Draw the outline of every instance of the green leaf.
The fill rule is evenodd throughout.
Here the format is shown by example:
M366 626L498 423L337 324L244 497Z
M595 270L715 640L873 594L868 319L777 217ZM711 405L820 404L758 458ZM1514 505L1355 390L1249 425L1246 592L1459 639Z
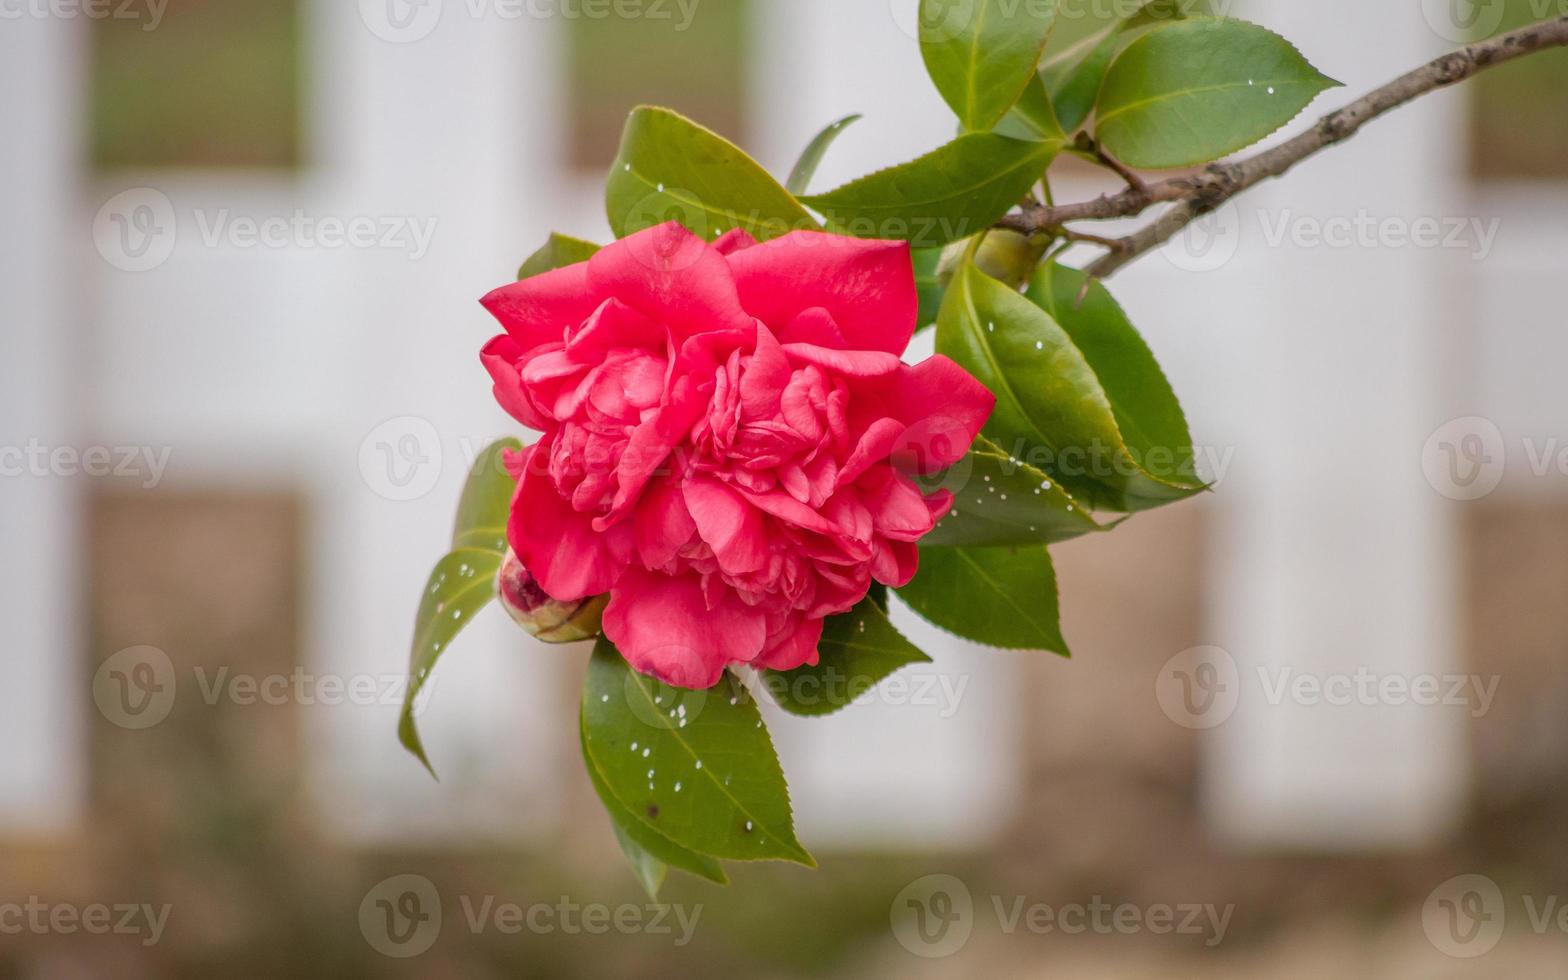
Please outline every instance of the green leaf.
M1031 77L1022 97L994 129L995 133L1017 139L1043 141L1053 141L1063 145L1068 141L1062 124L1058 119L1044 83L1036 73Z
M502 554L488 550L464 547L441 558L431 574L418 611L410 659L410 675L398 728L400 742L423 763L434 777L435 772L419 736L414 713L415 699L422 690L437 662L455 637L495 596L495 579L503 558Z
M650 899L655 901L667 875L669 866L654 856L631 838L620 823L612 823L612 828L618 843L631 866L634 874Z
M867 598L885 613L887 609L887 603L889 590L887 586L881 583L873 581L867 593Z
M553 232L546 243L523 263L518 272L518 280L524 279L563 267L587 261L600 249L598 245L584 240Z
M1150 168L1182 167L1207 162L1255 143L1289 122L1321 92L1339 84L1320 73L1288 41L1263 27L1234 19L1201 18L1167 24L1137 38L1116 57L1105 77L1096 106L1096 136L1101 146L1128 166Z
M1085 292L1085 273L1052 262L1040 268L1027 289L1027 296L1053 317L1067 334L1096 374L1110 403L1119 429L1129 447L1143 459L1146 468L1180 486L1200 487L1189 428L1177 396L1149 347L1106 288L1093 280Z
M918 327L923 328L934 324L941 305L945 288L939 279L938 270L942 256L942 248L912 249L916 288L919 300Z
M1057 481L981 436L964 459L932 481L922 481L922 489L928 492L945 488L954 494L953 508L921 542L923 546L958 546L989 547L1062 542L1085 534L1109 530L1109 526L1097 523L1092 514Z
M760 240L772 239L795 229L820 227L795 198L742 150L713 132L667 109L644 106L633 111L625 128L619 153L608 176L606 191L607 215L617 238L674 219L709 241L738 226Z
M1043 70L1042 79L1045 86L1052 95L1054 109L1060 126L1070 131L1082 126L1091 113L1104 77L1117 50L1120 40L1119 34L1112 30L1099 39L1077 63L1049 67ZM1070 49L1065 55L1077 54L1076 49Z
M585 726L580 717L579 732L585 766L592 784L611 820L621 847L650 897L655 899L664 879L667 867L673 866L718 884L727 884L728 880L721 864L712 858L680 846L637 818L609 789L601 772L589 754Z
M1156 27L1168 22L1195 17L1222 16L1215 8L1225 8L1226 0L1148 0L1132 14L1122 20L1118 26L1122 31L1132 31L1150 27Z
M1010 454L1044 471L1074 496L1095 510L1137 511L1186 497L1202 489L1201 484L1149 471L1137 446L1130 450L1104 386L1069 334L1041 307L965 262L950 285L938 323L936 349L964 367L997 395L997 405L984 431ZM965 491L958 506L961 513L972 493Z
M1186 18L1182 0L1151 0L1130 16L1083 40L1046 61L1039 74L1050 93L1059 124L1067 131L1076 130L1088 117L1093 108L1106 73L1117 52L1140 31L1159 24Z
M922 55L934 84L969 131L989 131L1017 101L1034 72L1056 21L1057 4L1052 0L920 0L920 42Z
M802 198L804 202L825 215L835 230L860 237L906 240L921 248L936 247L983 231L1021 201L1061 148L1060 140L1036 141L1017 140L989 133L971 133L912 161L877 172L826 193Z
M922 547L918 575L897 594L923 618L959 637L996 647L1011 649L1046 650L1069 656L1068 649L1060 631L1057 583L1050 555L1042 545L1014 548L972 548Z
M848 126L862 118L861 114L852 114L832 123L816 135L803 152L786 181L786 188L790 193L798 195L804 193L830 147Z
M489 446L477 457L471 469L460 500L453 532L453 550L439 561L429 577L417 614L410 656L410 678L405 693L398 728L400 742L435 775L419 735L414 712L416 698L426 685L431 671L458 633L495 597L495 580L507 548L505 527L515 483L502 465L502 452L522 448L517 439L503 439Z
M504 453L521 451L522 443L513 437L494 442L477 456L470 470L458 506L452 541L453 549L478 548L504 554L507 550L506 529L516 482L506 470L504 463Z
M582 708L586 752L614 797L643 824L682 847L700 854L735 860L783 860L816 866L795 838L787 785L756 704L744 687L728 674L710 691L682 691L633 672L609 641L601 638L591 659Z
M897 631L876 599L867 597L849 613L827 618L819 645L819 664L786 671L765 671L764 684L780 708L799 716L825 716L846 707L883 679L907 664L930 662L930 658Z

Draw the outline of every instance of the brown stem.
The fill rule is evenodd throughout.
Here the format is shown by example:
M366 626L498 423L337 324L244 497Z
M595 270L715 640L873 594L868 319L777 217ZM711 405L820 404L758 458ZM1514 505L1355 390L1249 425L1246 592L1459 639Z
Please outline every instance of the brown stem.
M1056 228L1069 221L1114 219L1137 216L1156 204L1175 202L1152 223L1107 245L1109 252L1085 269L1092 278L1105 278L1147 252L1163 244L1197 218L1262 181L1283 175L1304 159L1354 136L1366 123L1421 96L1466 79L1487 68L1549 48L1568 46L1568 15L1533 25L1453 51L1399 78L1319 120L1314 127L1273 148L1234 162L1211 164L1201 172L1146 185L1131 183L1125 190L1087 202L1054 206L1032 206L1002 219L997 226L1025 233Z
M1136 193L1147 193L1149 187L1141 176L1106 152L1087 132L1078 134L1077 142L1080 149L1089 154L1102 166L1114 172L1124 180L1130 190Z
M1122 240L1083 232L1063 227L1059 227L1049 230L1054 236L1072 242L1095 245L1114 250L1120 248Z

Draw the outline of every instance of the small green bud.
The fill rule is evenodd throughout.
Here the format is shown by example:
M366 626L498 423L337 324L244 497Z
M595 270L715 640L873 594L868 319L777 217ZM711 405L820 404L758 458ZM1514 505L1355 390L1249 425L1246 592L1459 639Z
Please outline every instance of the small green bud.
M999 229L988 232L974 259L978 268L987 275L1019 290L1027 285L1053 240L1049 234L1039 233L1028 236L1010 230ZM944 250L938 268L938 280L944 288L949 284L972 240L966 239L948 245Z
M513 620L532 636L546 643L569 643L595 638L602 632L602 615L609 596L600 596L565 602L555 600L545 593L517 556L509 550L497 575L497 593L501 603Z

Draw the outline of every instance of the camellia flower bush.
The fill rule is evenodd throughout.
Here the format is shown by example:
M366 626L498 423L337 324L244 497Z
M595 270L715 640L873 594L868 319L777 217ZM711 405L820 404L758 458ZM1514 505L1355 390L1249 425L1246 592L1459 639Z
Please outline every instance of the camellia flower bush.
M534 437L497 443L477 459L460 502L450 553L435 566L417 615L401 741L429 766L415 723L414 700L456 634L493 598L531 635L548 642L595 641L579 718L585 769L641 882L655 893L670 867L723 883L723 860L814 862L794 833L788 789L756 702L761 696L802 717L836 712L903 665L930 660L889 622L889 593L941 629L988 646L1065 654L1049 546L1204 491L1187 425L1172 386L1102 281L1224 201L1346 137L1391 108L1499 62L1568 41L1568 17L1473 45L1408 74L1256 156L1215 162L1273 134L1334 83L1273 31L1235 19L1194 16L1176 0L1154 0L1084 42L1042 61L1057 15L1049 0L920 0L920 46L932 80L958 118L959 136L927 154L823 193L807 194L817 166L854 116L823 129L782 184L732 143L665 108L634 110L605 188L611 244L555 235L506 283L481 299L502 332L479 352L497 403ZM1103 168L1126 186L1089 202L1054 203L1049 169L1067 155ZM1082 222L1134 217L1153 208L1157 219L1121 239L1083 232ZM915 332L931 328L937 353L912 364L907 352ZM1082 269L1061 261L1074 245L1103 251ZM1179 174L1151 184L1138 171L1165 169Z

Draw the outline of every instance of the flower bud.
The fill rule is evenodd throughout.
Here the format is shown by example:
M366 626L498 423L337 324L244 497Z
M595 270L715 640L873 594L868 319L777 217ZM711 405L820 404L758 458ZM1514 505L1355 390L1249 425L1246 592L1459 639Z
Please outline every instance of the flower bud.
M599 596L564 602L553 599L546 593L516 555L509 549L497 576L497 592L501 603L513 620L532 636L546 643L566 643L592 639L601 633L603 611L608 602L608 596Z
M988 232L976 255L975 265L987 275L1015 288L1023 288L1030 281L1038 264L1053 240L1050 235L1042 233L1028 236L1006 229L996 229ZM938 280L944 288L949 284L970 243L969 238L950 244L942 255L938 270Z

